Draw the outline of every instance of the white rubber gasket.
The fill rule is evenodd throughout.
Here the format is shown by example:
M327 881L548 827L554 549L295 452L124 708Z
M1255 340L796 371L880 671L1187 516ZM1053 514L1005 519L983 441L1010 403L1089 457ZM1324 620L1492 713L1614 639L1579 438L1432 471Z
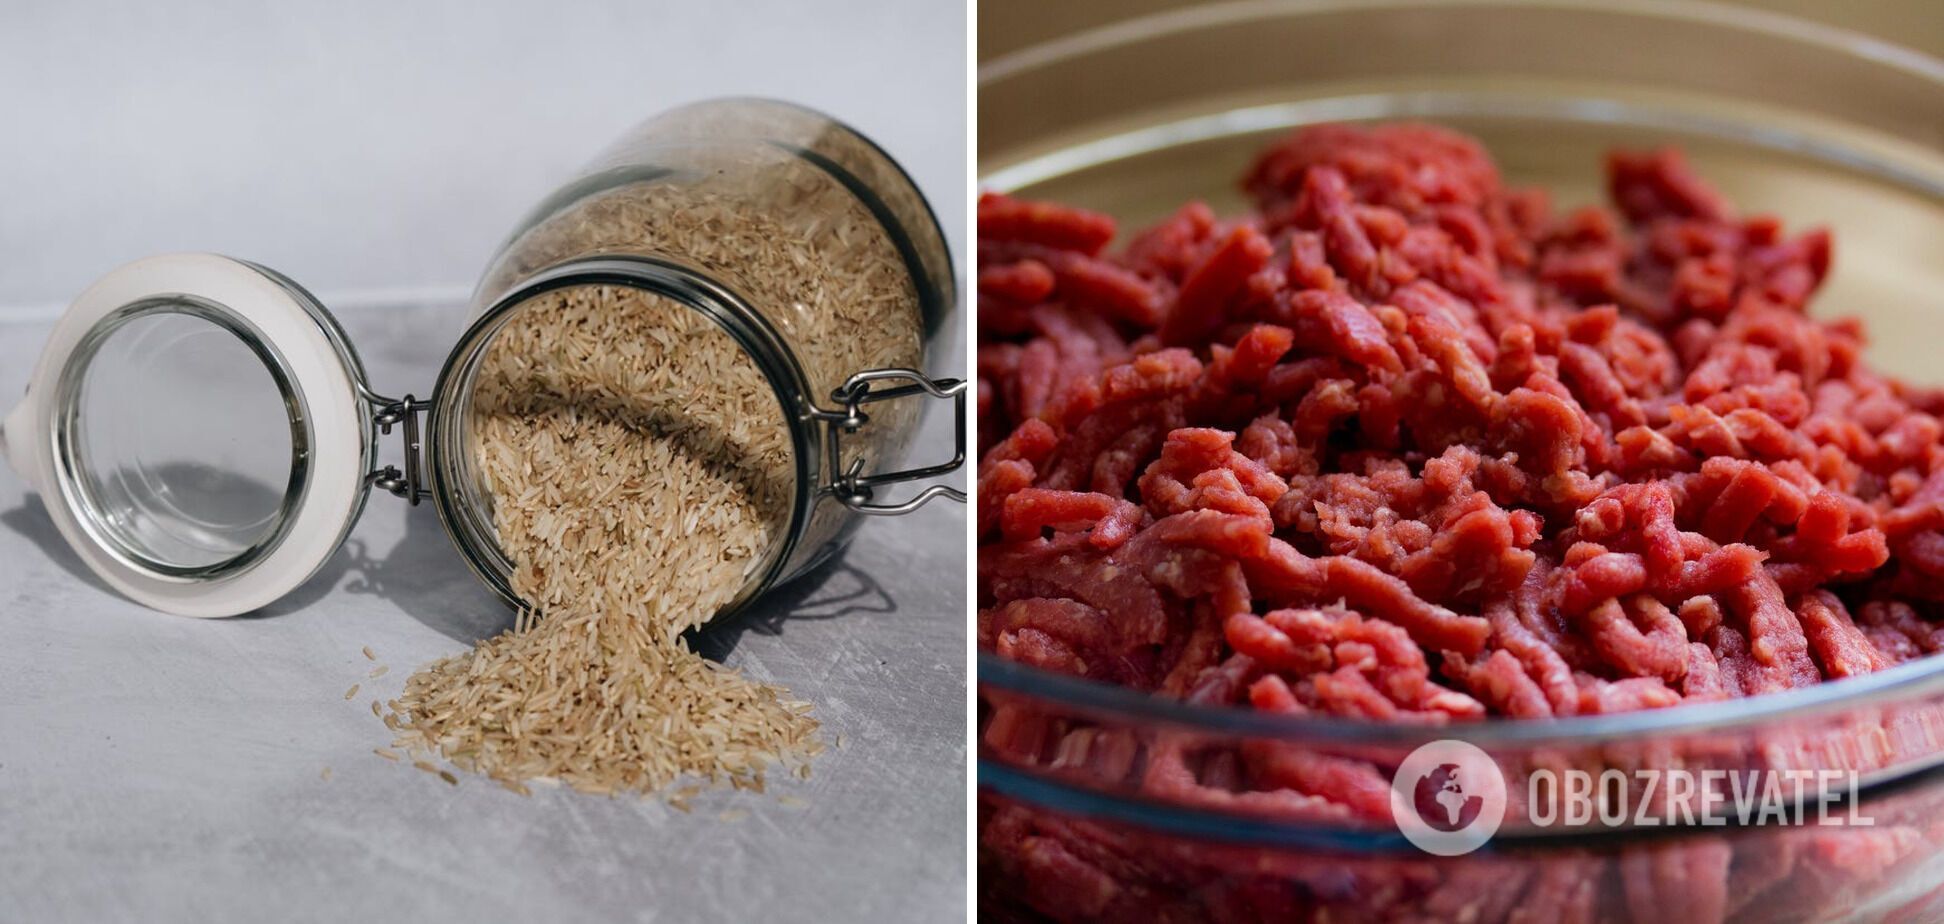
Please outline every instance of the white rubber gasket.
M129 598L158 610L194 617L226 617L253 611L279 599L305 582L335 553L364 496L369 416L353 371L316 316L287 288L245 263L213 254L172 254L145 258L115 269L79 295L57 323L31 377L27 396L5 421L5 451L17 472L43 496L44 504L60 533L91 571ZM300 497L287 512L288 526L278 544L248 564L216 576L180 577L144 568L101 542L81 521L84 509L58 470L55 427L61 380L78 347L97 324L127 305L170 296L190 296L215 304L245 320L283 360L292 389L303 398L309 434L309 471Z

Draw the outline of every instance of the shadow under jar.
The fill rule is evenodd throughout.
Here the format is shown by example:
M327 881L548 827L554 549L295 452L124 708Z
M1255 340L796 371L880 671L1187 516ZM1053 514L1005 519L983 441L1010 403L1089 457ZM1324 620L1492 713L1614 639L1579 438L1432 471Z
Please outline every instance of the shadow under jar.
M76 299L45 347L25 397L0 430L8 460L43 495L56 526L94 573L141 604L191 616L230 616L266 605L309 579L349 533L372 486L417 503L432 499L449 534L477 575L515 606L514 562L500 543L478 433L494 368L545 367L563 354L510 355L560 306L655 306L670 323L627 328L639 341L609 343L587 353L662 351L689 380L640 397L667 410L643 423L683 432L744 417L770 427L774 521L764 548L752 549L727 613L837 552L865 516L909 513L937 496L963 502L963 492L939 482L886 498L886 486L947 476L962 465L964 445L921 447L927 465L896 470L912 443L926 401L949 401L963 423L965 383L925 375L927 351L946 330L957 306L951 261L936 218L906 173L870 140L820 113L773 100L729 99L693 104L645 121L534 210L496 254L476 293L471 325L454 346L429 397L385 398L371 388L348 338L318 299L268 267L205 253L151 257L115 270ZM712 387L732 371L764 385L775 406L711 407L732 392ZM381 436L402 430L403 459L379 465ZM681 350L708 348L730 358L683 368Z

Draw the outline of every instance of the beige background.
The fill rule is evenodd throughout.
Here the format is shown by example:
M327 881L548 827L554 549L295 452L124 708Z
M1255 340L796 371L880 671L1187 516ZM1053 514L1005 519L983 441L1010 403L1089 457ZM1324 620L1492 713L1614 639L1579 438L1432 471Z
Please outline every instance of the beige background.
M977 52L981 62L1056 36L1111 21L1195 4L1198 0L1068 0L1050 3L1044 0L983 0L979 5ZM1944 56L1944 5L1928 0L1862 0L1853 3L1840 0L1717 0L1722 5L1753 7L1792 15L1884 38L1933 55ZM1621 5L1592 3L1586 5Z

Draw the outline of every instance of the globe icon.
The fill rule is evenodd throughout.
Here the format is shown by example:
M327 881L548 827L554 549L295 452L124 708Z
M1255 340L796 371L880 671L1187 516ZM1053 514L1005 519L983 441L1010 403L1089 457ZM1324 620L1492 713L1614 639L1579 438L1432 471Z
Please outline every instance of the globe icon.
M1482 847L1493 837L1504 819L1508 800L1503 772L1488 754L1468 742L1441 738L1418 746L1402 759L1390 780L1391 814L1399 830L1412 845L1437 856L1459 856Z
M1420 817L1429 826L1439 831L1454 832L1466 828L1477 818L1483 806L1483 800L1480 796L1467 794L1460 779L1458 766L1453 763L1441 763L1420 778L1415 788L1413 801Z

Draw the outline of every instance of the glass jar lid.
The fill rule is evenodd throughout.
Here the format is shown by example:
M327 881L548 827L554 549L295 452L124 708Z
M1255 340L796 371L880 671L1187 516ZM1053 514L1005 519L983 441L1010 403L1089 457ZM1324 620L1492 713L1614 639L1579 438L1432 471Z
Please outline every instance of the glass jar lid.
M30 379L25 399L9 414L0 433L10 463L40 494L60 534L89 568L111 586L146 606L190 616L229 616L265 606L303 583L335 552L361 510L375 453L372 402L361 365L336 323L308 293L269 269L211 254L173 254L143 259L115 270L82 293L58 321Z

